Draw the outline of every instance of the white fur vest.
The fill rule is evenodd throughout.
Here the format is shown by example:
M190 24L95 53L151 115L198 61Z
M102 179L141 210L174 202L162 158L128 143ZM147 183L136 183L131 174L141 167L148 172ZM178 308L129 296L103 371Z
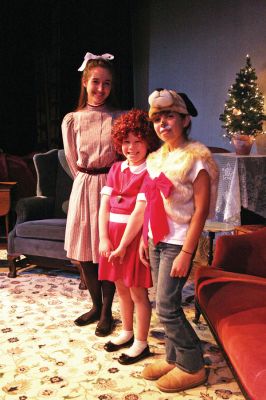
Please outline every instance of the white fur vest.
M147 168L152 180L162 172L170 179L174 186L170 195L166 200L162 194L166 212L169 217L178 224L188 224L194 212L193 185L190 175L197 160L201 160L210 177L211 183L211 195L209 213L208 219L212 217L215 209L217 195L218 179L219 175L218 168L208 148L204 145L198 142L192 141L188 141L185 145L173 151L169 152L167 145L164 144L159 150L150 154L147 159Z

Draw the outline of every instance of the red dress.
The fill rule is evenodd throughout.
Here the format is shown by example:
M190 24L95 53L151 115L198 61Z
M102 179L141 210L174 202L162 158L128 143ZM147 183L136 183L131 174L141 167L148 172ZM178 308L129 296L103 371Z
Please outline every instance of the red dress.
M146 163L141 166L133 167L128 167L127 162L116 162L112 167L108 175L107 184L103 189L101 193L110 195L110 202L109 237L115 249L117 248L120 242L127 224L127 219L133 211L139 194L144 192L141 191L144 179L146 175ZM119 264L119 257L110 263L106 257L100 257L99 268L99 280L107 280L111 281L122 280L126 287L143 287L148 288L152 286L152 281L150 269L144 266L139 257L139 244L142 228L127 248L123 263ZM133 173L130 168L135 171Z

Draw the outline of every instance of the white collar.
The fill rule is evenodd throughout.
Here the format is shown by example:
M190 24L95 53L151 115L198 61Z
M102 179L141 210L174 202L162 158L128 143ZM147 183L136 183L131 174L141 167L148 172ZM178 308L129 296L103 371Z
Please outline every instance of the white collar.
M126 160L121 163L121 171L122 173L125 169L129 168L131 172L135 174L139 174L145 170L146 170L146 160L145 162L137 166L133 165L134 166L128 165L128 160Z

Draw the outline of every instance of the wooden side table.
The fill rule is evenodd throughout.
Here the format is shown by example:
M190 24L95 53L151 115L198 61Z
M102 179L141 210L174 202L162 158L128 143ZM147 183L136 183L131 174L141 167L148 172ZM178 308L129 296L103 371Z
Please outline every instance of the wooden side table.
M11 191L14 186L15 186L17 182L0 182L0 216L4 216L5 218L5 236L4 236L8 241L9 223L9 215L11 203Z

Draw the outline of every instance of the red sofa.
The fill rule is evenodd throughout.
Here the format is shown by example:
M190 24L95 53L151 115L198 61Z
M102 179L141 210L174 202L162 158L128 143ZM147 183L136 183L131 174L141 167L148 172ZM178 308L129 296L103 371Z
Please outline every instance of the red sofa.
M200 265L195 272L195 296L196 306L206 320L218 344L222 349L226 359L246 399L255 400L261 400L266 399L266 227L255 232L241 235L222 236L217 239L213 263L210 267Z

